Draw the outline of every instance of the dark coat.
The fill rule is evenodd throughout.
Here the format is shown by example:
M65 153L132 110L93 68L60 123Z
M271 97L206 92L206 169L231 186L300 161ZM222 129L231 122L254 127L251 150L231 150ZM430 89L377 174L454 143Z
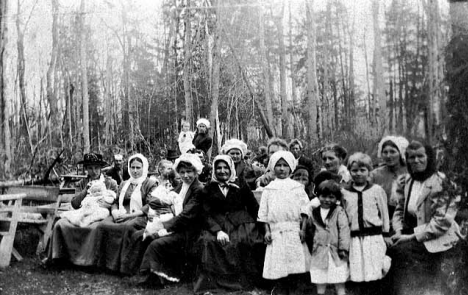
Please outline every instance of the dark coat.
M189 188L186 194L183 204L183 209L181 213L170 220L163 223L165 229L169 232L176 232L174 233L186 232L188 236L192 236L200 232L201 226L201 221L200 214L201 208L200 195L202 191L203 187L201 183L196 178ZM182 187L182 183L173 191L180 193Z
M224 196L219 187L218 183L212 182L203 189L202 196L203 209L205 213L205 219L207 230L214 234L221 230L226 232L226 223L229 223L235 227L241 224L255 222L257 217L259 205L250 189L245 185L238 188L234 187L230 187L227 196Z
M114 167L112 167L107 171L106 175L110 177L116 181L119 186L121 183L122 182L129 179L130 177L129 173L128 172L128 168L124 167L122 169L122 177L120 176L119 171L119 170Z
M201 134L197 132L192 142L196 149L199 149L203 151L206 155L208 151L211 148L212 144L212 138L207 134Z

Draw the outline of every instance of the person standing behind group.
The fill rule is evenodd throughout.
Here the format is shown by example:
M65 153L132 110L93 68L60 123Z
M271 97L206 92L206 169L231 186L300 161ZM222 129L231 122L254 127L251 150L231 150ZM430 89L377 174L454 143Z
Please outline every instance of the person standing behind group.
M343 191L343 206L348 216L351 232L351 240L349 257L350 271L350 280L354 282L362 282L367 284L360 286L360 293L366 292L369 294L379 294L377 281L383 278L390 268L391 260L386 254L386 243L383 236L389 234L389 220L386 196L384 190L378 185L369 182L369 174L372 167L372 163L371 159L368 155L358 152L349 157L348 164L348 168L352 177L352 181Z
M127 167L125 165L124 167L123 155L119 154L115 154L114 156L114 160L113 167L112 167L107 171L106 175L116 180L118 186L121 182L126 180L130 178Z
M207 119L203 118L202 118L197 121L197 128L192 142L196 149L200 149L201 150L206 154L208 154L208 152L212 145L212 138L208 135L208 131L210 127L210 123Z
M179 135L178 139L178 143L179 149L181 153L182 154L186 153L189 149L193 148L193 144L192 142L194 138L194 132L190 131L190 122L184 121L182 123L182 129Z
M289 144L289 151L291 151L295 157L298 162L298 166L299 165L306 167L309 171L310 176L313 178L314 169L312 160L309 158L303 155L303 147L304 149L302 142L298 139L293 139Z
M398 201L396 191L398 185L397 180L400 176L405 175L407 171L405 159L405 152L408 145L409 144L405 137L398 136L385 136L380 142L378 146L378 157L382 159L385 164L371 171L371 181L376 184L380 185L386 193L387 197L390 218L392 217L397 203Z
M288 151L288 147L287 143L283 139L275 137L269 140L267 145L268 157L271 157L275 152L280 151ZM269 164L264 174L258 178L257 178L255 182L256 184L256 188L261 187L268 185L271 181L275 179L275 175L273 171L268 168ZM292 169L291 174L293 171Z
M290 275L304 273L309 270L309 253L300 229L301 223L301 208L308 203L309 200L303 185L289 178L296 167L296 160L291 152L285 151L279 151L270 156L268 168L274 173L276 178L267 185L263 190L258 217L258 221L264 223L265 241L267 245L263 271L263 278L271 280L277 280L277 288L286 293L293 287Z
M247 152L247 145L243 141L236 139L229 139L224 144L221 149L221 153L227 155L231 157L235 165L236 175L236 183L239 185L247 184L250 188L255 188L255 175L253 169L249 164L245 162L244 157Z
M347 154L347 150L343 147L336 144L329 144L322 148L321 152L321 156L324 167L324 169L339 176L341 178L340 183L345 184L351 180L351 176L347 168L344 164Z
M325 293L327 284L334 284L338 295L343 295L346 293L345 284L349 276L348 259L350 240L350 231L346 214L342 207L336 204L342 199L341 187L334 180L326 180L318 186L317 192L320 203L319 207L314 208L311 206L304 207L308 210L302 212L312 220L314 231L312 232L313 244L311 251L310 272L311 282L317 285L317 294L321 295ZM303 222L302 226L303 236L307 234L306 222Z

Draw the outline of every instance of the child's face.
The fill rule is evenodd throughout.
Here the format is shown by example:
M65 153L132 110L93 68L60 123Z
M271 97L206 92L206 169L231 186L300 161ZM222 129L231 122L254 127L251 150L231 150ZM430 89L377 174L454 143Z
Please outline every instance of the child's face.
M274 168L274 172L276 177L280 179L285 179L289 177L290 173L290 168L286 161L284 159L280 159L276 164Z
M308 171L304 170L305 169L300 169L295 172L293 176L293 180L295 180L304 185L304 186L308 186L309 184L309 175Z
M182 131L185 132L189 131L190 127L190 124L183 124L182 127Z
M353 163L350 169L350 173L355 184L358 185L362 185L366 184L369 176L369 172L368 168L355 162L356 163Z
M332 194L326 195L322 194L320 195L319 196L320 206L325 209L329 209L332 205L336 204L337 200L336 196Z

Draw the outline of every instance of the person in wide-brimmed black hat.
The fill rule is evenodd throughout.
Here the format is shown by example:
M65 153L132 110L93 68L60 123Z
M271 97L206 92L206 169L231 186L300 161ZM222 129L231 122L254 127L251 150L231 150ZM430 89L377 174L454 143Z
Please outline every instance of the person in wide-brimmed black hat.
M82 164L87 173L87 178L83 179L77 184L76 191L77 191L71 202L72 207L76 209L80 208L82 200L85 198L88 192L90 182L96 180L102 180L105 184L107 189L111 190L117 193L118 186L116 181L109 177L104 175L101 170L103 167L108 166L108 163L104 161L101 154L93 153L88 153L84 155L83 160L78 162L78 164ZM104 207L107 204L103 204Z

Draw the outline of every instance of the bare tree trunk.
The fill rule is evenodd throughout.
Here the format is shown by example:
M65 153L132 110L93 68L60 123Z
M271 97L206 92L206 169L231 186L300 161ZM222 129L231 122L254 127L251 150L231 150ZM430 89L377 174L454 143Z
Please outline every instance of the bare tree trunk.
M214 33L214 40L212 52L213 53L212 60L213 67L211 76L212 80L211 87L211 97L212 99L210 117L210 122L212 127L210 131L210 134L213 139L216 139L217 147L217 152L219 153L221 146L221 142L219 126L218 110L219 90L220 63L221 45L221 34L222 30L221 17L221 1L215 1L216 11L216 27ZM211 157L211 149L210 153L209 157ZM216 134L216 137L213 135Z
M270 76L268 68L268 64L267 51L265 45L265 36L264 19L264 15L263 6L259 5L259 42L262 70L263 83L264 95L266 110L267 115L266 115L269 126L275 126L273 115L272 100L272 91L270 87Z
M85 34L85 0L81 0L80 13L80 22L81 26L80 35L80 57L81 79L82 89L83 111L83 137L84 153L90 153L90 145L89 122L89 96L88 91L87 68L87 57L86 48L87 40Z
M306 2L307 28L308 26L307 43L307 93L309 113L309 119L308 134L309 142L315 141L315 137L318 137L319 144L321 141L321 134L316 131L318 131L317 124L317 104L319 100L318 85L316 74L316 28L314 16L313 5L313 0Z
M8 22L7 18L9 11L9 0L2 0L0 3L0 95L1 127L1 144L0 148L4 150L5 155L3 167L5 172L0 176L7 178L10 176L10 165L13 159L12 157L11 146L10 117L10 103L7 92L7 84L8 66L7 66L9 58L7 49L8 39Z
M434 133L436 129L441 123L441 90L440 85L442 81L442 73L439 73L440 69L440 64L439 60L440 54L440 41L441 37L440 28L440 19L438 1L436 0L428 0L428 2L422 1L425 5L427 16L428 52L428 80L427 107L426 114L427 120L426 124L427 128L426 133L427 138L430 143L433 141Z
M292 112L294 120L293 123L293 137L298 137L301 131L298 127L298 122L296 122L296 108L298 104L296 85L296 71L294 61L293 39L292 28L292 18L291 5L291 1L289 1L289 42L290 64L291 82L292 104L291 112Z
M185 105L185 116L187 121L193 124L193 103L191 94L190 83L190 70L191 48L191 28L190 9L187 9L185 12L184 23L185 21L185 30L184 53L183 78L184 89ZM186 6L190 7L190 0L187 0Z
M279 47L279 59L280 81L280 86L281 104L282 114L281 118L282 126L282 136L285 140L290 138L289 127L289 116L287 95L286 88L286 51L284 41L283 25L284 11L284 2L282 2L281 10L280 15L276 19L276 25L278 33Z
M386 104L385 87L383 73L382 56L381 41L381 37L378 14L379 16L379 4L380 0L372 1L373 18L374 38L374 59L373 63L374 73L374 81L373 90L374 98L378 100L379 109L378 110L378 125L380 133L384 133L387 129L387 111Z

